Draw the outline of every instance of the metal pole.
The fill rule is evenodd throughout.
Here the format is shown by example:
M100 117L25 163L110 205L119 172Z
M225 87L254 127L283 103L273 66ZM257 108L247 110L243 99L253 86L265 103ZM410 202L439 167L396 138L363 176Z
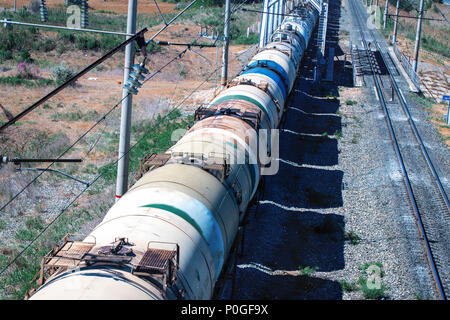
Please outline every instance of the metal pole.
M375 18L377 18L377 14L379 7L379 0L377 0L376 3L375 14Z
M281 0L279 0L276 7L277 21L276 19L277 23L276 30L281 23L281 14L280 16L281 8Z
M413 62L413 67L415 72L417 72L418 67L418 63L420 46L421 31L422 25L422 20L424 9L424 0L420 0L420 4L419 17L417 27L416 37L415 48L415 58Z
M269 6L267 8L267 20L266 37L266 44L268 44L270 42L271 28L273 16L272 13L272 8L273 7ZM271 0L266 1L269 3L270 1Z
M217 83L218 67L218 54L219 42L218 40L219 34L218 30L217 33L216 40L217 38L216 45L216 60L215 77L214 94L215 96L217 89Z
M123 89L122 97L124 98L122 105L121 117L120 136L118 158L119 156L118 166L116 188L116 201L118 201L123 194L127 191L128 187L129 150L130 138L131 115L132 107L132 95L125 89ZM127 33L132 34L136 33L137 0L129 0L128 3L127 26ZM135 43L134 41L126 46L125 51L124 84L128 80L129 74L134 62L134 57Z
M447 121L447 126L450 126L450 101L448 103L447 116L446 123Z
M388 8L389 1L387 0L386 1L385 7L384 14L383 29L386 29L387 20Z
M225 87L227 83L228 65L228 55L229 39L229 35L230 13L230 0L226 0L225 15L224 36L222 63L221 86L223 88Z
M264 0L263 5L263 12L261 15L261 22L259 32L260 30L260 35L259 48L260 48L264 47L266 39L266 32L267 18L267 14L265 13L263 13L267 11L267 0Z
M393 35L392 44L394 45L396 42L397 31L398 23L399 10L399 6L400 0L397 0L396 7L396 15L395 19Z

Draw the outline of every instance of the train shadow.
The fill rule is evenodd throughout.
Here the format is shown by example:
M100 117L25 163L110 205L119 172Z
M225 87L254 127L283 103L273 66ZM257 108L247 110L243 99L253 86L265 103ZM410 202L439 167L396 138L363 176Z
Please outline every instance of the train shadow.
M296 84L291 93L291 98L280 129L279 169L275 175L264 176L264 188L255 204L248 209L242 244L242 254L236 258L234 283L228 293L219 298L244 299L342 299L343 291L338 281L328 279L323 273L344 269L345 220L342 216L334 211L343 205L342 193L343 171L336 168L339 163L338 141L341 135L342 123L338 112L340 105L338 85L351 85L351 74L344 73L350 70L345 63L334 65L333 82L314 83L311 76L312 64L316 55L316 48L312 44L306 52ZM327 36L330 40L331 45L337 46L340 14L340 0L330 1L329 26ZM335 49L336 54L342 54L340 48ZM311 40L314 45L316 39Z
M254 207L249 210L248 223L245 227L244 251L237 264L233 298L242 299L342 299L342 290L338 282L315 276L315 272L327 272L344 269L344 233L345 225L343 216L333 213L333 209L343 205L342 190L343 172L334 168L338 163L338 134L342 127L340 117L328 114L330 110L337 111L339 107L339 99L331 101L311 94L311 82L302 78L297 85L298 94L292 100L286 115L286 120L280 130L279 170L276 175L266 176L264 194L258 204L257 213Z

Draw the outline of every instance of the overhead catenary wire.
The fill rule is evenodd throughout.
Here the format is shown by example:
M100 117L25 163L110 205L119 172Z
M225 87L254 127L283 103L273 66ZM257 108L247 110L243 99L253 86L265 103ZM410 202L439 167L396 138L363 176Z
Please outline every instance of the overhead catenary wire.
M81 197L84 192L94 184L123 158L129 154L135 147L145 139L146 135L144 134L137 142L126 151L123 155L113 162L109 164L110 168L104 171L98 175L90 182L86 186L81 192L76 195L74 199L69 202L53 220L49 223L0 271L0 276L30 248L48 229L52 225L56 222L57 219ZM130 93L122 98L104 115L92 126L85 132L70 146L55 159L59 159L69 151L101 122L105 120L119 105ZM178 110L184 103L188 99L203 86L220 67L218 66L193 90L180 102L165 115L166 117L176 110ZM53 162L39 174L18 193L0 208L0 213L5 208L21 194L55 163ZM143 83L147 82L172 62L181 57L189 48L186 49L165 65L143 81ZM239 7L249 0L245 0L236 6L232 13L236 12L238 7ZM238 55L233 60L237 59ZM196 0L191 3L192 5Z
M176 55L176 57L172 59L167 63L159 69L146 78L142 83L142 85L146 82L148 81L159 73L165 68L173 62L178 59L181 58L188 49L186 47L186 49ZM83 159L83 160L87 158L87 157L92 151L99 142L101 139L103 135L99 135L99 136L93 144L86 153Z
M116 52L130 41L140 35L146 32L148 28L145 28L140 31L117 47L112 50L95 62L70 79L64 84L59 87L46 96L57 94L56 90L60 91L69 84L77 79L82 75L103 61L106 56L109 56ZM64 155L80 141L111 113L117 108L120 103L130 95L130 93L121 99L101 118L91 127L84 133L70 146L54 160L59 160ZM52 162L23 188L0 208L0 212L2 211L19 196L33 183L49 169L55 162ZM42 103L50 98L43 101L44 97L17 116L12 120L17 121L19 116L23 116L37 107L39 102ZM164 68L171 63L166 63L160 70L158 70L144 81L144 83L152 78ZM232 9L232 13L236 12L239 8L241 6L249 0L244 0ZM183 12L197 1L195 0L183 10ZM9 122L0 127L0 130L8 125ZM221 66L216 68L216 72ZM175 18L168 22L171 23ZM159 30L156 35L160 33ZM170 62L174 61L174 59L170 61ZM176 17L180 15L179 13Z
M442 11L440 10L438 6L435 6L435 7L445 20L448 24L449 22Z
M143 34L148 31L147 28L145 28L133 35L131 37L96 61L81 71L66 82L58 87L48 94L23 111L18 115L4 124L0 126L0 132L7 127L13 124L43 103L62 90L82 76L89 71L101 63L122 48L132 41L142 36L143 38ZM155 33L145 44L146 45L169 26L172 23L195 3L198 0L194 0L188 5L184 9L168 22L165 22L165 26Z
M108 117L120 104L127 96L131 94L131 93L121 99L105 114L93 125L86 131L71 145L62 153L49 164L45 169L49 169L49 168L63 156L71 149L98 125ZM4 210L7 206L19 196L32 184L43 174L47 171L44 170L40 173L33 179L15 195L4 205L0 208L0 212ZM143 82L144 83L148 81L174 61L181 58L182 54L177 54L177 56L171 60L162 67L156 71ZM188 49L185 49L183 53Z
M144 28L133 36L126 40L116 47L111 50L100 58L95 61L82 70L65 82L59 86L43 97L10 120L4 124L0 126L0 132L6 128L13 124L28 114L39 106L46 101L67 87L88 72L97 66L117 52L122 48L132 41L140 37L143 37L144 32L147 32L147 28Z
M84 74L105 60L121 48L147 31L146 27L133 36L126 40L121 44L87 67L60 86L38 101L8 122L0 127L0 131L13 123L33 110L41 104L55 95ZM68 148L55 160L58 160L72 148L112 112L117 108L120 103L130 96L131 93L128 93L116 104L110 109L106 115L105 115L83 134ZM0 212L2 211L22 193L54 164L54 161L44 169L30 182L0 208ZM172 59L161 68L143 82L144 83L149 80L176 59ZM166 27L171 23L198 0L195 0L189 5L166 25ZM90 153L100 139L98 139L86 155ZM156 33L152 38L156 37L164 28ZM176 58L181 57L180 53Z
M418 17L402 15L398 15L399 19L400 18L405 18L416 19L416 20L420 18ZM426 18L424 17L420 19L424 20L439 21L446 21L442 19L430 18ZM393 14L388 14L385 16L392 17L396 17L397 15Z
M294 15L283 13L279 13L264 11L257 10L245 8L240 8L241 11L253 12L255 13L266 14L276 16L290 17L294 17L298 18L298 15Z
M121 158L127 155L140 143L145 140L146 136L145 133L137 142L128 149L125 154L124 154L116 160L109 164L109 168L105 170L96 176L81 192L76 195L74 199L69 202L54 219L50 222L15 256L6 266L4 266L0 272L0 276L18 259L23 255L25 251L29 249L45 232L49 227L55 223L57 219L81 197L84 192L99 180L103 176L116 165ZM198 91L201 86L209 80L216 70L213 70L206 78L202 83L201 83L193 90L180 102L168 112L165 116L166 118L181 107L182 104L197 91ZM120 100L116 105L116 106L120 104Z

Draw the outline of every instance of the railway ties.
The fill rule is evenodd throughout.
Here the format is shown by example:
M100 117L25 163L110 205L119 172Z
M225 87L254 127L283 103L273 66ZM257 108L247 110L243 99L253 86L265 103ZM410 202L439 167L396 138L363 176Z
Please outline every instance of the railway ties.
M359 87L365 85L364 76L366 74L371 71L370 70L369 63L369 58L367 52L364 50L359 49L354 45L353 45L351 51L352 49L352 58L354 66L354 82L355 86Z
M450 253L448 249L449 238L448 231L450 227L450 212L448 198L442 185L438 173L435 169L409 111L407 103L400 89L396 78L399 74L383 42L379 43L374 32L363 23L365 13L360 4L355 0L349 0L355 23L361 36L361 42L369 58L368 63L370 71L367 75L371 75L380 104L383 110L394 148L402 170L409 203L412 210L424 249L424 253L434 279L435 285L441 299L446 299L450 293L449 257ZM385 99L392 95L391 101ZM395 93L397 99L392 99Z

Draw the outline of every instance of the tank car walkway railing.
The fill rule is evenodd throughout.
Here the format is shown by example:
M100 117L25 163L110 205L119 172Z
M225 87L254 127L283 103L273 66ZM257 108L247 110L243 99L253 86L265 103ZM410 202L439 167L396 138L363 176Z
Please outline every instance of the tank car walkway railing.
M318 27L317 38L317 46L316 63L314 75L314 80L315 82L319 81L320 76L321 72L321 66L325 64L325 60L324 59L325 55L326 39L327 30L328 16L328 3L324 1L321 5L321 9L319 10L320 14Z
M263 8L261 18L261 23L260 36L259 47L262 48L270 41L270 37L274 30L276 30L282 22L284 18L284 14L287 14L288 8L292 9L294 2L298 3L298 0L293 1L281 0L264 0L263 4Z
M317 37L318 45L318 51L321 53L322 57L325 55L325 51L326 35L327 31L328 11L328 5L327 1L322 3L322 8L319 20L318 31L318 39Z

